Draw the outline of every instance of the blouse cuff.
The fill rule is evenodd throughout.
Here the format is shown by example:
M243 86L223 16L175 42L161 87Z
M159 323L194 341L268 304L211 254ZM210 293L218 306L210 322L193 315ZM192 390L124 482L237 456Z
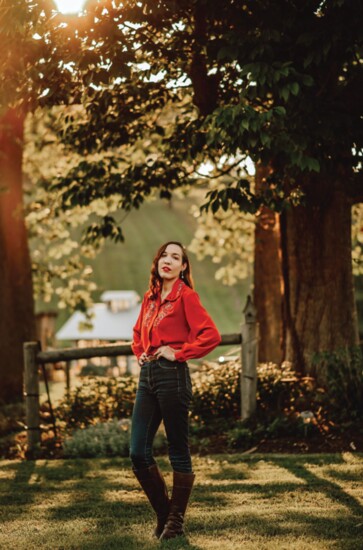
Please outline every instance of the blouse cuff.
M177 350L179 351L175 352L175 360L181 362L185 361L185 359L184 354L182 350Z

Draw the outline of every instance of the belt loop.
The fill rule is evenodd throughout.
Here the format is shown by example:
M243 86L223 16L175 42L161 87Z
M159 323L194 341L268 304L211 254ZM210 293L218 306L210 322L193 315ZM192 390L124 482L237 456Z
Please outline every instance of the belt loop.
M146 359L148 362L153 361L157 361L158 359L159 358L155 355L149 355L151 356L147 356Z

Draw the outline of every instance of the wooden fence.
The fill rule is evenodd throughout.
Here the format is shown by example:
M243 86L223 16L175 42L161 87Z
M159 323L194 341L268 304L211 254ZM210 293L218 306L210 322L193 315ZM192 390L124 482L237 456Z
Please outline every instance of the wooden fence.
M45 351L41 350L40 342L24 342L24 392L26 408L26 423L28 451L33 452L39 447L41 440L41 434L39 404L39 367L43 367L47 364L57 363L61 361L68 362L72 360L99 357L129 356L133 354L131 347L131 343L106 345L87 348L65 348L57 350ZM244 320L242 321L240 333L222 335L222 340L219 346L240 345L242 366L241 373L241 416L242 420L249 418L255 410L256 404L257 370L258 344L258 324L256 320L256 311L249 295L244 310Z

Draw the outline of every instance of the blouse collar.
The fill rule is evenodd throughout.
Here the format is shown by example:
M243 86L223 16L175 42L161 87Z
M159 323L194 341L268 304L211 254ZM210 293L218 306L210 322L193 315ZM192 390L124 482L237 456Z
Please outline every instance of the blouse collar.
M164 300L165 301L174 301L178 299L182 292L185 285L184 281L179 278L173 283L173 285L171 290ZM150 299L152 296L150 289L147 293L147 297ZM159 291L157 298L157 300L161 300L161 292Z
M171 290L164 300L165 301L174 301L179 298L180 295L185 284L179 277L174 283ZM159 293L159 297L161 298L160 291Z

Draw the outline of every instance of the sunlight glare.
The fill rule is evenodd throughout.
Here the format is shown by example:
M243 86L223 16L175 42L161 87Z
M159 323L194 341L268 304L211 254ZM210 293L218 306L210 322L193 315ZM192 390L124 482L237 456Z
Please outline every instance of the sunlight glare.
M66 14L69 13L78 13L82 11L85 1L86 0L55 0L55 3L59 12Z

